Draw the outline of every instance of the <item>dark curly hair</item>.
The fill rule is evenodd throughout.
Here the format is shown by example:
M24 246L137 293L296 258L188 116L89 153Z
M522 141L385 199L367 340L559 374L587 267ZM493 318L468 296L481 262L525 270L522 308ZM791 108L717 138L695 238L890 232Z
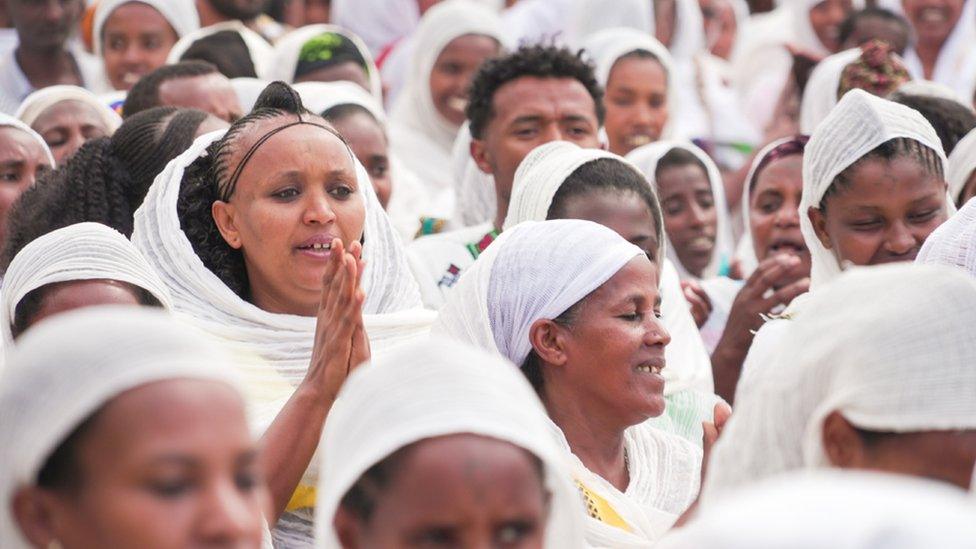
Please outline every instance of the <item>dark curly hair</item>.
M192 60L209 62L216 67L218 71L228 78L248 77L257 78L255 66L246 43L240 33L234 30L223 30L201 38L193 42L180 57L180 61L188 61Z
M912 95L899 92L895 92L890 96L891 100L916 110L932 125L941 142L944 152L948 156L960 140L968 134L976 125L976 116L971 109L956 101L944 98L920 95Z
M161 106L159 94L160 89L164 83L173 80L198 77L219 73L217 67L206 61L184 61L179 63L162 66L140 78L128 93L122 107L122 114L125 119L147 109Z
M582 56L582 52L575 53L565 48L540 44L523 46L510 54L489 60L482 64L472 80L470 91L470 98L465 113L470 123L470 133L476 139L482 139L485 130L495 114L493 108L493 98L498 89L507 83L523 77L554 78L570 78L579 81L586 89L594 101L598 121L602 125L605 112L602 99L603 91L596 79L593 67Z
M233 194L236 181L232 180L234 167L229 165L229 159L239 138L251 125L262 120L292 115L318 118L326 129L332 128L325 121L305 108L298 93L284 82L273 82L264 89L258 98L252 111L234 123L223 137L210 145L206 154L197 159L186 168L181 183L177 207L180 223L195 252L209 270L242 299L248 299L250 292L243 253L227 244L216 225L211 212L214 202L228 200ZM345 142L338 133L330 129L335 136Z

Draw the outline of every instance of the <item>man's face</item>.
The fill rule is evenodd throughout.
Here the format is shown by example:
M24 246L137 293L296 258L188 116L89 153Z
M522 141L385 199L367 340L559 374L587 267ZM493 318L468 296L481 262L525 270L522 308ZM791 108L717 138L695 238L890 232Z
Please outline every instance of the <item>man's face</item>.
M17 31L21 46L38 51L57 49L63 49L65 44L72 34L80 20L84 9L84 0L6 0L7 9L11 22Z

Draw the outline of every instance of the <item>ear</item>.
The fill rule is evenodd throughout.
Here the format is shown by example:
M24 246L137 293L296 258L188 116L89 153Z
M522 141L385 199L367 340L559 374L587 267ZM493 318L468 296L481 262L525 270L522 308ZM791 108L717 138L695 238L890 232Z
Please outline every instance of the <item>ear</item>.
M534 322L530 328L529 336L532 347L541 360L550 365L561 366L567 362L567 356L565 350L565 339L563 334L564 328L551 319L541 319Z
M853 426L838 412L834 411L825 418L822 428L822 442L826 456L833 467L846 469L857 468L863 468L866 462L866 449L863 441Z
M815 233L823 246L828 249L832 249L832 246L829 235L826 228L826 217L820 209L815 207L810 207L807 212L808 218L813 226Z
M23 536L35 547L47 547L53 542L57 540L55 524L56 520L55 516L57 507L54 500L54 496L41 488L32 486L20 489L14 496L12 504L13 514Z
M230 203L218 200L212 204L212 216L218 229L226 243L234 249L240 249L242 246L240 235L235 223L236 208Z
M341 506L339 506L333 521L333 526L340 544L343 549L357 549L361 545L360 541L361 535L361 522L357 517Z
M472 138L469 147L469 153L472 158L480 170L487 175L492 175L493 171L491 159L488 153L485 141Z

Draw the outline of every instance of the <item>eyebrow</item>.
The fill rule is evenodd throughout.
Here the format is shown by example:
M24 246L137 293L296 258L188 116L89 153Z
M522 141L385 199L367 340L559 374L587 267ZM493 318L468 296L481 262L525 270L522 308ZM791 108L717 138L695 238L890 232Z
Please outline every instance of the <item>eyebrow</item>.
M25 160L14 159L10 160L0 160L0 167L5 168L16 168L24 166L27 162Z

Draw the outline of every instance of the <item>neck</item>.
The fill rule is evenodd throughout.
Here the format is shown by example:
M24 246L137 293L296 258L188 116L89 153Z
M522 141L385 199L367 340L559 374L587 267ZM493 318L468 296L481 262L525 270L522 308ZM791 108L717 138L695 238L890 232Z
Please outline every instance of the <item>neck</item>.
M496 231L501 232L506 218L509 204L508 199L496 195L497 204L496 213L493 224Z
M26 48L20 45L15 52L15 57L19 66L33 87L37 89L56 84L68 84L83 85L81 77L72 55L66 50L62 48L55 48L40 50Z
M915 47L915 51L922 65L924 76L927 80L932 78L941 48L944 41L937 43L917 43Z

